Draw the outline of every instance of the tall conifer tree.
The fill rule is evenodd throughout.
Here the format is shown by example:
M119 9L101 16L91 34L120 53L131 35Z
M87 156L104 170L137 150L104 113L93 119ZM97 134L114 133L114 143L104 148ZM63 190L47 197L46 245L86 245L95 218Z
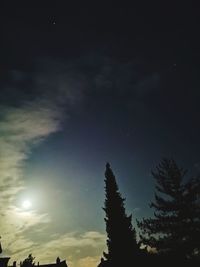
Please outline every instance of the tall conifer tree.
M136 232L132 225L132 215L128 216L126 214L124 204L125 199L121 197L115 177L108 162L106 166L105 179L105 194L106 196L104 210L106 214L105 218L107 235L107 241L108 253L103 252L108 266L132 266L133 262L135 262L140 250L136 240Z

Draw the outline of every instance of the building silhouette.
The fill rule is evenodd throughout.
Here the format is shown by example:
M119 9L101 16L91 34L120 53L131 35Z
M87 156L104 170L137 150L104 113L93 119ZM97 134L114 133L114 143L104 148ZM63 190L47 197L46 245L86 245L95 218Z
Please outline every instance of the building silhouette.
M0 267L7 267L8 266L8 262L10 259L11 258L7 256L3 256L1 255L3 251L2 248L1 241L0 244Z
M44 264L40 264L39 261L36 265L35 262L33 265L36 267L64 267L68 267L67 262L66 264L66 260L61 261L59 257L57 257L55 263ZM0 267L15 267L17 266L17 262L15 261L10 265L8 265L8 263L10 259L11 258L7 256L3 256L2 253L3 251L2 246L0 241ZM22 264L22 262L20 262L20 267Z

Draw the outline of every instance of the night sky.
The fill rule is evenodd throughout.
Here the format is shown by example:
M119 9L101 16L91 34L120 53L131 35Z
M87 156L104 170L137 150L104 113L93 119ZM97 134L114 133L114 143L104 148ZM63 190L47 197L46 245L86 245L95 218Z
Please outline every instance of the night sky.
M122 194L126 199L127 213L133 213L133 221L150 215L149 203L154 196L154 183L151 172L163 157L172 157L183 167L189 169L191 174L196 173L200 170L200 127L199 123L200 105L200 67L199 8L191 4L170 4L155 5L140 1L141 4L116 4L96 2L92 4L68 4L69 1L41 1L38 5L34 2L5 1L0 10L1 39L0 45L0 225L4 254L12 256L12 260L23 260L31 251L39 262L54 262L57 256L65 258L71 267L95 267L106 245L103 207L104 199L104 179L105 163L109 161L115 174Z

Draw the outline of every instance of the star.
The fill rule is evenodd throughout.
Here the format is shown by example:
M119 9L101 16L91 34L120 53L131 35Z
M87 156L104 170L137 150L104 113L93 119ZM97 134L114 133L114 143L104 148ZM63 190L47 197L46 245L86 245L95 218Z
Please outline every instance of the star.
M53 15L53 17L49 17L49 22L54 25L56 24L56 19Z

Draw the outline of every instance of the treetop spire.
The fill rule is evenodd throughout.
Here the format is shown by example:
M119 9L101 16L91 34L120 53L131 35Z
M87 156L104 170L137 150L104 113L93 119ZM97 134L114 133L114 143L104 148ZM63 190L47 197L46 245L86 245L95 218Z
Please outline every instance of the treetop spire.
M110 163L108 161L106 164L106 169L110 169Z

